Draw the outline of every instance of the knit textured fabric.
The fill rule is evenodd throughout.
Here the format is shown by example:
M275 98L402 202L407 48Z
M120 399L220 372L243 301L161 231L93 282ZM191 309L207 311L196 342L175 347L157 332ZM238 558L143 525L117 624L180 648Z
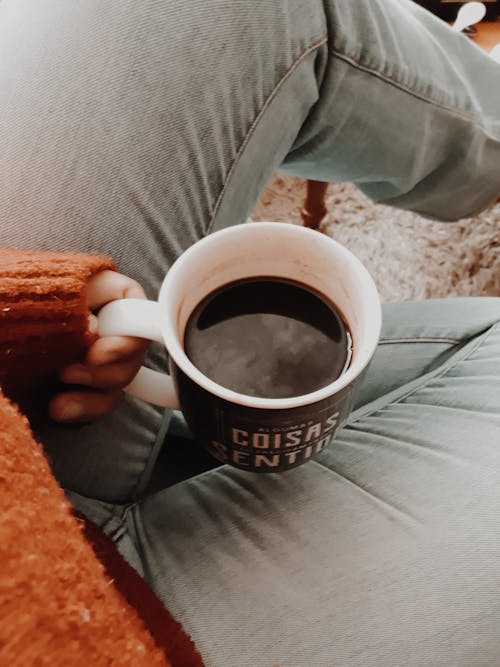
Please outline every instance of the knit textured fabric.
M0 384L11 399L20 402L23 406L48 400L48 382L54 382L55 371L74 361L81 359L91 339L87 326L88 310L84 287L87 280L91 275L101 270L114 268L113 262L108 257L62 253L29 253L8 249L0 249Z
M146 585L121 557L111 541L73 515L71 507L53 476L41 446L34 441L27 418L0 391L0 666L97 667L115 665L126 667L202 667L202 661L190 639ZM80 359L92 338L87 331L88 314L84 288L87 278L97 271L114 267L109 258L80 255L0 251L0 357L1 381L6 391L14 391L23 399L27 398L29 388L40 387L63 365Z

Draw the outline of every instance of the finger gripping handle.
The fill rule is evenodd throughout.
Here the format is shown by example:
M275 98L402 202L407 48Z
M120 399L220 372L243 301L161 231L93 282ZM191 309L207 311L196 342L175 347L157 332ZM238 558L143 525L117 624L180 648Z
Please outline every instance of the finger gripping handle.
M162 343L159 303L140 299L124 299L107 303L99 312L97 318L97 332L99 336L131 336L143 338ZM126 393L140 399L157 405L174 409L179 409L179 403L171 377L167 375L142 366L131 383L123 389Z

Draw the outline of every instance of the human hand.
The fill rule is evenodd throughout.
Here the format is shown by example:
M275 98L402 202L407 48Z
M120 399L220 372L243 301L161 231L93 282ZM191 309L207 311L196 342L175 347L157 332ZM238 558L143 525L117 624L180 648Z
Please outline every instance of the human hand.
M142 364L148 342L138 338L114 336L97 338L90 347L83 362L72 364L61 371L59 376L62 381L71 385L80 385L56 396L49 404L49 413L52 419L61 422L79 422L92 421L104 416L116 408L122 396L122 390L134 377ZM114 271L104 270L92 276L87 283L87 299L90 310L96 310L110 301L125 298L146 298L142 288L136 281ZM91 313L89 320L90 331L95 332L97 328L97 318Z

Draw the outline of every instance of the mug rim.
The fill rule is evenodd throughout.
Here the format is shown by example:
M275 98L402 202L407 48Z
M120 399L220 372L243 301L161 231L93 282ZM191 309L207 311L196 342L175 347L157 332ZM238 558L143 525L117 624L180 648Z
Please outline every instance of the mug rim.
M369 293L366 297L369 302L371 329L369 335L369 343L357 358L354 352L353 360L347 370L334 381L313 392L286 398L265 398L239 393L215 382L202 373L190 360L186 354L179 339L175 323L169 316L169 307L161 307L161 332L166 349L171 359L181 371L185 373L191 380L208 392L226 401L250 408L277 410L297 408L323 401L337 394L354 381L364 370L373 356L379 340L382 321L382 316L380 298L374 280L362 262L348 249L330 237L322 234L324 240L353 264L362 277L364 287ZM171 285L176 273L180 270L208 245L215 243L223 236L237 235L247 230L246 224L257 225L263 233L272 229L304 236L304 241L321 232L290 223L282 222L263 221L231 226L208 235L199 240L178 257L169 270L161 286L158 298L159 306L167 306L171 297Z

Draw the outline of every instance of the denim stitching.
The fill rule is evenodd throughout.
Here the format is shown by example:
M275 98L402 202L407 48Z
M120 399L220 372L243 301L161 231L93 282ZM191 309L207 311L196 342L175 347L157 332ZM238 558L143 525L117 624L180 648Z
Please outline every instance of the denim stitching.
M443 337L424 336L422 337L408 337L380 339L379 344L392 344L407 343L411 344L416 343L447 343L455 345L459 344L463 342L462 340L458 339Z
M368 409L366 411L361 408L354 420L348 420L346 427L355 424L359 419L369 417L388 405L393 405L398 404L424 387L430 382L447 374L459 363L467 359L486 342L492 333L500 327L500 324L494 324L486 333L481 335L475 340L475 344L470 344L470 349L466 349L464 354L456 353L444 366L429 373L409 383L412 387L407 391L396 398L383 403L377 399L372 403L375 403L372 410ZM365 407L369 408L370 404Z
M375 493L345 474L323 463L317 459L312 459L307 465L315 464L332 475L340 478L345 483L354 487L364 495L368 496L373 501L380 506L387 508L398 517L402 518L412 526L420 526L424 524L414 515L404 510L381 496L375 494Z
M170 410L166 409L163 415L155 438L145 458L143 468L137 475L136 481L131 492L133 500L144 491L151 477L155 463L164 444L171 418L171 414Z
M401 401L415 393L427 384L428 382L445 375L460 362L466 359L481 346L500 325L498 324L492 327L476 341L476 345L472 345L465 355L459 355L459 359L451 363L447 364L438 372L434 371L426 375L421 378L422 382L415 386L412 386L412 389L395 400L385 403L383 407L400 403ZM359 419L368 417L383 409L378 399L373 402L376 404L373 410L365 411L361 411L355 419L346 423L346 428L355 424ZM328 465L314 458L312 462L325 470L339 475L340 474ZM351 480L340 475L344 479L358 486ZM362 486L362 491L366 491Z
M418 384L414 387L415 380L411 382L412 389L400 396L395 400L387 402L382 405L379 399L374 400L375 405L371 410L364 411L362 407L356 411L358 413L356 419L352 421L348 420L344 427L348 427L356 423L360 419L374 414L386 406L396 404L415 393L423 387L429 382L446 374L456 366L460 362L466 359L481 346L500 325L500 323L494 325L488 329L486 333L479 335L474 345L470 345L470 349L464 354L457 353L451 360L442 367L423 376ZM138 499L134 502L129 504L126 509L125 516L127 516L132 509L141 507L147 500L173 487L167 487L167 489L160 489L153 494L143 498ZM211 469L203 471L185 481L188 482L213 475L230 466L222 464L221 465ZM461 343L464 341L449 339L431 338L430 341L441 340L446 342ZM315 459L314 462L326 470L332 471L328 466ZM385 341L388 343L400 340L394 339ZM414 339L400 339L406 341L411 341Z
M496 329L500 327L499 323L490 328L487 332L479 336L475 345L471 345L466 354L462 355L458 354L458 359L454 359L453 363L448 363L442 368L427 374L420 379L421 381L416 386L412 386L411 390L394 400L384 404L384 406L396 404L415 393L429 382L446 374L460 362L466 359L482 345ZM141 498L127 505L123 519L126 520L130 512L136 508L141 509L142 505L153 497L173 488L172 486L165 489L161 489L147 497ZM356 423L359 419L371 416L383 408L378 399L375 401L376 405L372 410L360 412L355 420L346 422L346 428ZM204 471L184 481L189 482L220 473L223 468L231 467L223 464L215 468ZM336 472L327 465L314 458L312 462L329 472ZM410 384L414 385L414 381Z
M299 54L277 82L259 110L248 130L226 175L220 192L214 207L210 221L206 229L207 234L210 232L231 178L259 122L272 101L283 84L295 70L300 63L311 53L327 42L327 36L323 36L310 45L307 49Z
M480 124L477 118L444 103L431 98L423 94L371 67L361 64L355 59L345 54L333 49L329 48L329 53L333 56L359 70L378 78L384 82L422 101L442 109L450 114L467 122L476 124L478 130L488 136L487 130Z

